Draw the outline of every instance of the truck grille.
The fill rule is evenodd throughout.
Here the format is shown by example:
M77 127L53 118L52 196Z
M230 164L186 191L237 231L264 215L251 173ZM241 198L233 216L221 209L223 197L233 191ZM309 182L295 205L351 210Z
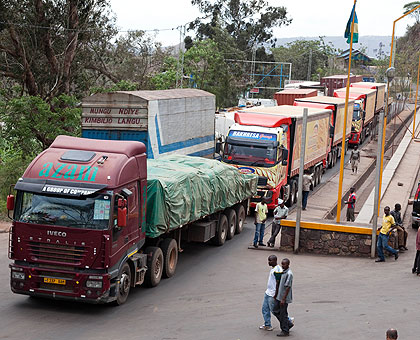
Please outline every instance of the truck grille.
M81 246L58 245L56 244L37 242L29 242L31 258L36 261L50 263L63 263L71 265L81 265L86 252L85 247Z

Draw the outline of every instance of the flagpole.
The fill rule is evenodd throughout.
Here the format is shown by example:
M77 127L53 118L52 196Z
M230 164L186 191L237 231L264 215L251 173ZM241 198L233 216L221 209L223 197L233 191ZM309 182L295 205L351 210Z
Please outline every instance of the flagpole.
M342 145L341 149L340 166L339 185L338 192L337 211L336 222L340 224L341 214L342 187L344 169L345 145L346 134L346 130L348 110L349 92L350 82L351 64L352 56L353 36L354 32L354 24L356 13L356 4L357 0L354 0L354 5L353 10L351 27L350 46L349 59L347 81L346 90L344 119L343 130Z

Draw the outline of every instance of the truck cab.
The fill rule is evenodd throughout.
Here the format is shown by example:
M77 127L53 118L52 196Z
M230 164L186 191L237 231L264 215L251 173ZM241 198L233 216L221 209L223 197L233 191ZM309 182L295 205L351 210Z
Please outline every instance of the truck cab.
M251 199L251 207L255 207L256 203L260 201L263 196L269 199L268 208L273 210L277 203L277 199L281 194L280 189L287 179L287 168L288 146L290 142L289 130L290 118L279 116L269 115L265 115L249 112L235 112L235 123L231 127L225 142L222 162L236 167L241 173L258 175L258 194Z
M145 277L139 273L131 277L124 274L124 263L145 244L145 218L146 178L146 147L140 142L108 141L104 143L100 141L63 136L58 136L50 147L35 158L15 186L16 197L9 195L8 200L8 208L14 212L9 244L9 258L13 260L11 266L11 288L13 292L28 295L95 302L105 302L116 301L120 303L125 301L127 288ZM138 256L137 261L146 263L146 255Z
M348 144L355 145L362 144L366 137L372 134L377 123L377 117L375 116L376 94L376 90L358 87L350 87L349 92L349 99L354 100L354 105L351 136ZM342 98L346 98L346 88L342 88L334 91L334 97Z

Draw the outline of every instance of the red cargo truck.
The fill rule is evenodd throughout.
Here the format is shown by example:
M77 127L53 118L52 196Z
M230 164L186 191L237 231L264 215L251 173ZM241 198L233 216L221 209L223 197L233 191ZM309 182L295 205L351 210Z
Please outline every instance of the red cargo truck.
M345 118L345 99L341 98L324 96L318 96L314 97L296 99L294 103L295 106L309 107L323 109L328 109L332 111L330 123L330 133L327 162L329 168L333 167L341 154L341 149L343 145L343 125ZM351 132L354 102L354 100L349 100L346 127L346 132L344 140L344 146L347 150L349 140L351 137Z
M175 274L181 240L200 242L212 241L218 246L242 230L248 199L256 193L257 180L255 176L245 175L215 160L180 155L166 156L156 160L146 160L146 148L144 144L136 141L108 141L59 136L50 147L35 158L16 185L17 196L8 195L7 208L13 211L13 221L9 239L9 256L12 260L10 285L14 293L58 299L78 300L93 303L115 302L120 305L125 302L131 288L144 283L155 287L163 277L170 277Z
M277 101L277 105L293 105L295 99L300 98L313 97L317 95L317 90L315 89L285 89L285 90L277 92L274 95L274 99Z
M349 98L355 101L352 122L352 135L349 144L354 145L362 144L367 136L373 136L374 134L378 119L375 114L376 96L376 90L356 87L349 87ZM334 91L334 97L345 98L346 96L346 88L342 88Z
M351 83L350 87L356 87L376 90L375 109L375 113L378 113L384 109L385 102L386 88L386 84L384 83L362 82L358 82L354 83Z

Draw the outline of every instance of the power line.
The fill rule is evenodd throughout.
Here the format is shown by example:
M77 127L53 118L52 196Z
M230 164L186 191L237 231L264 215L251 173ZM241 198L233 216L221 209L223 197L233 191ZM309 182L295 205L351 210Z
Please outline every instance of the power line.
M0 21L0 24L9 25L19 27L24 27L41 29L58 30L70 31L87 32L91 32L101 30L100 28L84 29L79 29L60 27L43 26L39 25L16 23ZM118 33L126 33L138 31L148 32L165 31L169 31L179 29L180 25L176 27L169 28L155 29L139 29L121 30L117 30Z

